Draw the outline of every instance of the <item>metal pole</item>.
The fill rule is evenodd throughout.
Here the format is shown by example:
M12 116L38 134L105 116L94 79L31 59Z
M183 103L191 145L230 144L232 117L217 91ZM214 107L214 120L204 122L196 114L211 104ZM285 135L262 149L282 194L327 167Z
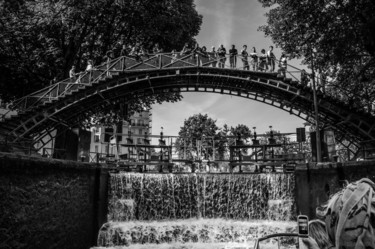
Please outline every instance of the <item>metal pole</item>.
M317 162L322 162L321 149L320 131L319 128L319 114L317 96L316 89L315 74L313 58L313 53L311 53L311 64L312 76L313 94L314 106L314 110L316 130L316 142L317 158Z

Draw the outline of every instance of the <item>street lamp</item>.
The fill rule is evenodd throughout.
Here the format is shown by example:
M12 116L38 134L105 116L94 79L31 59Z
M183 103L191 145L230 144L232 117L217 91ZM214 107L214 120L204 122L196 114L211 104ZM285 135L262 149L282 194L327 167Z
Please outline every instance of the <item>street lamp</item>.
M253 127L254 133L254 140L258 139L257 138L256 127Z
M273 133L272 126L269 126L270 130L270 138L273 139Z
M128 130L128 136L130 139L131 135L131 126L129 123Z
M320 124L319 123L319 114L317 96L316 89L315 74L313 56L313 52L311 48L311 72L313 91L314 111L315 120L316 132L316 140L317 158L317 162L322 162L321 149L320 131L319 128Z

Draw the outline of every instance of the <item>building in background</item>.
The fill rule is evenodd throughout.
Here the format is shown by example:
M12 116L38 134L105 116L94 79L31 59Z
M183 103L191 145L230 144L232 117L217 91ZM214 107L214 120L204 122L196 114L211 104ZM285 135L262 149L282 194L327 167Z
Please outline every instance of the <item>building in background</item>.
M149 135L151 134L152 124L152 114L151 109L140 113L136 113L130 117L130 122L124 121L117 126L109 127L100 126L91 128L90 150L90 155L89 160L85 159L85 161L95 161L97 160L96 156L100 156L100 161L108 160L108 155L113 157L113 159L134 160L149 158L151 152L146 148L141 145L150 145L150 140Z

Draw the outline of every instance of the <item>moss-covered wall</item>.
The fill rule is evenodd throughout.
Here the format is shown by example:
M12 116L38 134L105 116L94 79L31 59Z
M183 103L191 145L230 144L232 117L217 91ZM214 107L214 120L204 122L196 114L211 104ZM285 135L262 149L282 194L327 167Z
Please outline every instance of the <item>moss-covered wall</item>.
M105 218L106 196L105 197L107 183L106 179L107 171L91 165L69 161L52 160L27 157L19 157L8 154L0 154L0 248L49 248L69 249L78 248L88 248L96 244L96 237L99 229Z

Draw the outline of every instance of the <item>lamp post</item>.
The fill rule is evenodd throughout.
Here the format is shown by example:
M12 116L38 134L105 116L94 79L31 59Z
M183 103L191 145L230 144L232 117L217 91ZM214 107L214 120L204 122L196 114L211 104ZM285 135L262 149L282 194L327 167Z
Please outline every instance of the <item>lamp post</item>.
M269 126L270 130L270 138L273 139L273 133L272 126Z
M258 139L257 138L256 127L253 127L254 133L254 140Z
M253 145L259 145L259 140L257 140L257 138L256 127L253 127L254 133L254 139L252 139L253 143ZM256 151L258 150L256 148L252 149L252 153L254 149L256 153L255 154L255 158L256 162L258 160L258 156Z
M316 88L315 74L313 56L313 52L311 48L311 60L312 82L313 92L314 112L315 119L316 133L316 142L317 158L317 162L321 162L322 161L321 150L321 143L319 125L320 127L319 117L319 113L317 97Z

